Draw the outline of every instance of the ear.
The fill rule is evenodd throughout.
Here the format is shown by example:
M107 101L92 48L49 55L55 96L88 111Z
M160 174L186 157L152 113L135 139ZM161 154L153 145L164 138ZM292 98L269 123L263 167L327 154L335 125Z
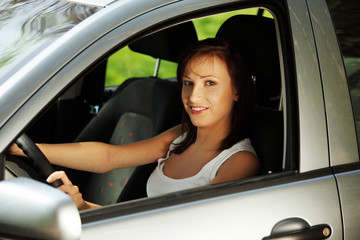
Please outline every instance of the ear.
M237 91L234 89L233 90L233 96L234 94L233 99L236 103L237 102L239 98L238 95Z

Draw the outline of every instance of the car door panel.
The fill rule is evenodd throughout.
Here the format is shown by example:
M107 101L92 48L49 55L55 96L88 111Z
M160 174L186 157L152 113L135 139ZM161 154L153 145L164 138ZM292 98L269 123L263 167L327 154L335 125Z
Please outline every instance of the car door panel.
M314 41L306 0L288 0L289 12L293 41L296 68L296 72L298 91L297 90L298 97L299 119L300 136L299 140L300 144L300 154L301 158L300 171L302 172L327 167L329 162L328 155L328 151L324 104L317 57L316 48ZM317 139L317 141L312 140Z
M270 186L262 187L257 186L248 191L240 188L229 195L221 195L208 199L191 201L191 196L184 195L184 202L168 205L165 199L161 205L143 212L138 210L133 213L122 214L132 203L114 206L111 216L92 221L85 221L83 228L83 239L95 239L100 236L104 236L109 239L116 239L118 235L124 238L174 239L260 239L270 235L273 227L282 220L292 218L304 219L311 226L326 224L330 226L332 231L331 239L342 239L341 215L336 182L330 171L325 171L325 173L304 179L309 173L296 175L287 182L282 179ZM329 166L328 148L323 95L317 58L317 54L310 20L305 1L296 1L290 0L288 3L292 28L293 42L295 46L295 59L297 68L300 126L300 173ZM151 199L136 201L140 210ZM115 37L122 36L114 31L110 34ZM169 195L170 198L183 195L181 193L174 195ZM96 216L96 210L88 214ZM205 194L203 189L198 194ZM217 191L226 191L226 188ZM142 19L138 19L134 23L138 22ZM132 28L134 32L138 28ZM119 212L117 217L115 212Z
M302 181L295 181L263 188L256 188L252 190L241 192L241 187L237 188L240 192L198 201L163 207L143 212L90 222L83 224L83 239L97 239L100 235L113 240L118 236L136 239L145 237L149 239L249 239L260 239L269 236L273 227L282 220L295 217L303 219L311 225L327 224L331 227L332 233L331 239L341 239L342 232L340 208L337 195L336 183L334 177L330 175L312 178L304 180L302 173L295 177L289 177L293 180L297 179ZM126 204L116 206L120 216L122 208L126 208ZM147 200L142 200L138 206L145 204ZM141 231L138 230L141 225Z
M312 18L311 20L315 38L319 63L319 67L321 74L321 80L324 94L326 115L326 122L328 127L329 149L331 165L335 166L337 165L351 163L359 161L356 131L354 131L355 127L350 95L343 62L335 31L327 5L325 0L320 1L308 1L309 8Z
M344 232L344 239L360 239L360 220L359 216L360 208L360 185L358 184L360 181L360 163L349 165L345 167L345 166L334 168L336 178L339 190L339 196L341 203L342 214L343 218Z

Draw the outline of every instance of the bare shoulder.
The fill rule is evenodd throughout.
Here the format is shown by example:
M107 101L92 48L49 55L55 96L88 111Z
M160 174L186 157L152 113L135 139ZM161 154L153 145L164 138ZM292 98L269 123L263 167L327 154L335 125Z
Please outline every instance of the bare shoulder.
M213 184L228 181L256 176L258 173L260 168L260 164L259 160L256 155L251 152L247 151L242 151L234 154L221 165L214 180L210 183Z

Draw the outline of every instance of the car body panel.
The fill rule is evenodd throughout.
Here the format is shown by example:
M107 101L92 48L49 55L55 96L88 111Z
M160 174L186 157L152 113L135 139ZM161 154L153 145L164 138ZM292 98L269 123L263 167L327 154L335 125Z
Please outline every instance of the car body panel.
M8 73L16 66L21 66L20 62L25 62L32 58L29 54L33 56L38 53L41 49L55 41L59 37L88 17L97 11L97 8L83 6L67 3L63 1L52 0L46 1L26 1L16 2L5 0L1 2L0 30L5 33L1 39L0 52L0 62L1 66L0 73L1 84L3 84L4 76Z
M341 239L342 233L339 207L335 179L331 176L325 176L304 181L257 189L219 197L157 209L150 211L105 219L101 221L87 223L83 225L83 234L82 239L97 239L100 235L113 240L118 236L136 239L144 238L151 239L247 239L260 239L270 235L272 229L277 222L290 217L299 217L314 225L325 223L332 227L333 234L330 239ZM93 210L95 216L97 210ZM140 232L138 226L142 226ZM142 205L137 203L140 208Z
M311 25L308 11L303 10L308 8L305 0L288 0L290 18L292 29L293 42L295 59L298 94L300 142L300 172L308 171L329 166L329 160L327 152L327 132L326 127L323 96L317 57Z
M83 5L86 5L100 7L106 7L113 2L117 0L62 0L65 1L71 2Z
M328 132L330 161L332 166L357 162L359 161L357 138L355 130L354 118L346 75L334 28L329 11L328 12L326 2L322 1L308 1L310 11L312 18L312 23L316 42L318 58L321 63L319 67L321 72L322 83L325 99L326 117L328 128Z
M360 231L358 230L360 227L360 219L359 214L360 208L359 204L360 194L360 188L359 184L353 184L360 182L360 175L359 164L356 164L358 170L354 170L347 172L340 173L336 174L336 178L339 190L339 197L341 201L341 206L343 219L344 231L344 239L360 239ZM355 228L358 231L354 231Z

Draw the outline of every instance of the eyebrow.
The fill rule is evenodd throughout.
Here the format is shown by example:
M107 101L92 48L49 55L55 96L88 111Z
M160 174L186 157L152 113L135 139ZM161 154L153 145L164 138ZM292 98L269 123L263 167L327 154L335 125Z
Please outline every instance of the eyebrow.
M200 76L200 79L209 78L211 78L218 79L218 78L212 75L206 75L204 76ZM185 75L184 74L183 78L191 79L191 78Z

